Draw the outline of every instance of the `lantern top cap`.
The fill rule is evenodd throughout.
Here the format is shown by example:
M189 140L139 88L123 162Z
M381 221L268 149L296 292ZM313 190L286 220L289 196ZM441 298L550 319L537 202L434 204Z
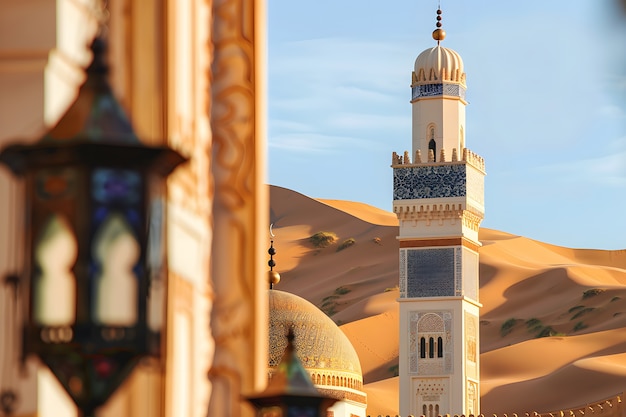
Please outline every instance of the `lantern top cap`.
M105 40L100 37L96 37L90 47L93 57L92 61L86 70L86 80L80 88L76 99L59 121L41 140L42 143L69 141L74 142L89 142L136 145L140 143L127 116L114 95L107 78L109 70L106 60L106 52L107 48Z
M142 143L137 137L127 116L114 95L108 80L108 66L106 62L106 42L100 37L96 37L90 46L94 58L86 70L86 80L79 90L75 100L56 125L37 142L30 144L17 143L6 147L0 151L0 163L7 165L15 174L22 175L37 168L68 166L72 165L129 167L140 169L147 168L162 176L167 176L177 166L188 159L167 146L149 146Z
M325 409L334 403L337 399L323 395L314 385L295 352L294 343L295 334L291 327L286 337L288 341L282 360L277 368L277 372L271 378L266 389L260 395L253 397L249 397L248 401L258 406L277 405L281 403L297 403L302 405L306 404L319 406Z

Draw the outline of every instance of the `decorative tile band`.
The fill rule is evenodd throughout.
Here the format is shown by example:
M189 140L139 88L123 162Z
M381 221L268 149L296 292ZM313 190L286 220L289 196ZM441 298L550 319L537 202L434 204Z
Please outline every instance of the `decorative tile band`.
M412 101L425 97L448 96L458 97L465 100L466 92L466 88L458 84L441 83L417 85L412 86Z

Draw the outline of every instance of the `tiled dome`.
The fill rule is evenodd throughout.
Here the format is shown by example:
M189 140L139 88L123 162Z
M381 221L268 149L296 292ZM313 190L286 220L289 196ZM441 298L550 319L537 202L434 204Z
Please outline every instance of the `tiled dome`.
M295 352L304 367L309 373L314 384L320 389L324 389L331 395L339 399L349 399L365 402L365 396L362 392L362 371L358 356L350 341L334 322L318 308L308 301L291 293L274 290L269 290L269 345L268 372L271 377L280 361L287 345L287 335L289 328L293 329L295 337L294 342Z

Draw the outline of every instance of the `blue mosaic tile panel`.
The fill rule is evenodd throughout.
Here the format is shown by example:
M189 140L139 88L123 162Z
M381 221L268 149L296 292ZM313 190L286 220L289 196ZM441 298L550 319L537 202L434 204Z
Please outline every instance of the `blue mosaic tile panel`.
M406 257L407 249L401 249L399 259L400 257L399 274L399 282L400 298L406 298L407 291L406 278Z
M434 165L393 168L393 200L417 199L450 197L462 197L466 195L466 170L467 168L465 164Z
M455 253L454 248L438 248L436 249L419 249L407 251L407 265L406 269L407 281L407 296L411 298L418 297L430 297L453 296L456 294L455 287Z
M462 273L463 264L462 261L462 249L460 246L454 248L455 268L455 295L458 296L462 295L463 289L463 285L464 277Z

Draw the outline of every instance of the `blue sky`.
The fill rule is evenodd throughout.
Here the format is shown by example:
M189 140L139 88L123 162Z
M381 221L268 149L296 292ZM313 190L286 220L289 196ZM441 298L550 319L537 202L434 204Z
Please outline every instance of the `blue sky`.
M442 0L443 26L448 35L442 45L458 51L464 60L468 89L466 146L486 159L486 212L484 226L558 245L579 248L626 249L626 39L626 17L620 20L611 0L534 0L516 1ZM410 79L414 60L422 50L435 46L430 34L435 27L436 0L393 0L389 1L319 0L314 2L270 0L268 8L268 100L269 110L268 133L269 155L268 182L317 198L359 201L387 210L392 208L392 186L391 153L411 149Z

